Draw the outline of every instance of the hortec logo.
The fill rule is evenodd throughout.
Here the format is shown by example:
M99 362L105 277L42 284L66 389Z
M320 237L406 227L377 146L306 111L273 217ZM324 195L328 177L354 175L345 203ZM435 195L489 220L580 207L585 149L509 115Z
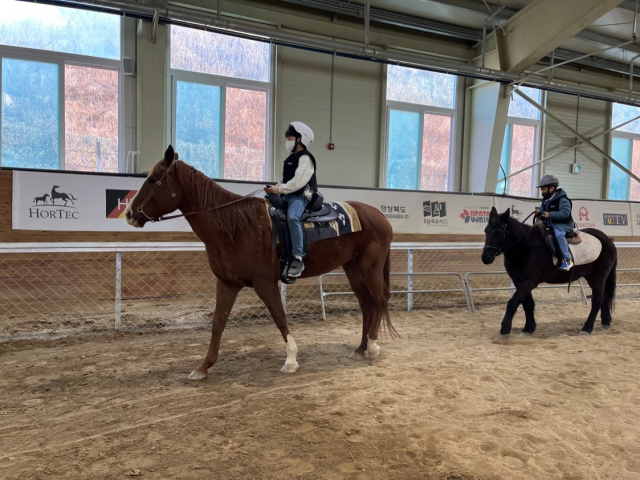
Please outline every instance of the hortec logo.
M125 210L136 194L138 190L120 190L106 189L106 218L118 219L119 218L125 218Z
M465 223L488 223L490 213L489 209L482 208L480 209L476 209L465 207L459 217L464 220Z
M57 185L53 185L50 193L45 193L41 195L36 195L33 200L32 205L29 209L29 218L48 219L79 220L79 213L75 204L78 199L72 194L68 192L58 191L61 187Z

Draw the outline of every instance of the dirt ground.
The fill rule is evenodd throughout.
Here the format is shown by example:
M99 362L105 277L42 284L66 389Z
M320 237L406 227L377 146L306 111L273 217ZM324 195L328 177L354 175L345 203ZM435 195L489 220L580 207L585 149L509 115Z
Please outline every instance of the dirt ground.
M532 338L513 336L505 341L497 335L503 308L487 308L475 315L462 310L428 310L392 315L401 339L383 338L381 357L373 363L346 359L360 337L360 318L351 315L293 324L292 333L298 345L300 369L293 376L279 373L285 358L284 345L273 323L264 322L229 326L224 335L220 359L207 380L192 383L186 377L206 352L208 331L108 335L43 342L16 342L0 345L0 479L45 478L110 479L138 476L153 479L284 479L563 478L571 479L640 478L640 301L619 300L612 329L604 332L598 325L592 336L577 336L589 309L585 305L538 305L538 330ZM513 325L521 328L525 321L520 311Z

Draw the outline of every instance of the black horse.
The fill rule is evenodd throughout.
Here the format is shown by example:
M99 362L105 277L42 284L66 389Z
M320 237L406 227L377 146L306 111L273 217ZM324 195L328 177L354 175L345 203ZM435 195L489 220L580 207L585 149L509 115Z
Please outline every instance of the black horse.
M481 258L484 264L491 264L500 254L504 254L505 267L516 288L516 292L508 302L500 333L506 335L511 333L513 316L522 302L526 319L522 333L532 335L536 328L532 292L540 283L565 284L580 278L585 278L592 290L592 309L579 334L588 334L592 332L597 314L601 311L602 328L609 328L612 318L616 285L617 252L613 241L601 231L589 228L582 231L596 237L602 244L602 250L597 259L591 263L573 267L572 272L561 271L555 264L554 257L545 244L540 228L525 225L510 217L510 209L500 214L492 207L488 224L485 229L486 239Z

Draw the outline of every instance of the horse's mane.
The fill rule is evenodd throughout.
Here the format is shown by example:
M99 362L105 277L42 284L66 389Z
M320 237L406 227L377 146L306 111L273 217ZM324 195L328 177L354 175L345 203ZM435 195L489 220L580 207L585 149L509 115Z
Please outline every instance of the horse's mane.
M244 198L221 187L214 181L193 167L177 159L176 168L180 181L185 189L195 194L199 209L206 209ZM257 207L265 205L260 198L250 197L243 200L221 208L205 212L206 216L213 221L218 228L228 235L232 242L238 233L244 238L248 237L250 226L257 221Z
M528 245L532 246L543 243L543 236L537 227L527 225L511 217L509 217L507 221L509 231L514 238L523 242Z

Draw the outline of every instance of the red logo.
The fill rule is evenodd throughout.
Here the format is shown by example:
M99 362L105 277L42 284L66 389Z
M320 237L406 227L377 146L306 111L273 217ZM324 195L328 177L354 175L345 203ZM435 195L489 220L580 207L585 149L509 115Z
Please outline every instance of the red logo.
M579 210L579 220L577 221L589 221L588 215L590 214L586 208L587 207L581 207Z

